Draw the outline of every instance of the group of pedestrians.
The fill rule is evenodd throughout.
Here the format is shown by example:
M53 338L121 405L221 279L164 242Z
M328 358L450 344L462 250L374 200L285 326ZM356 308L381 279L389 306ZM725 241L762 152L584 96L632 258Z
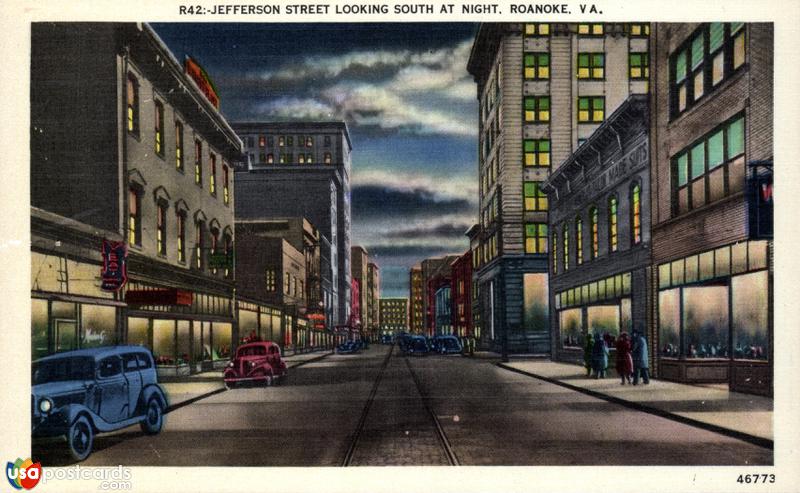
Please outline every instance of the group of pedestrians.
M649 384L649 357L646 339L643 334L633 330L631 337L627 332L622 332L616 340L615 345L616 370L621 379L621 385L629 384L638 385L640 377L644 384ZM607 333L601 336L599 332L587 333L584 349L584 361L588 377L594 376L595 379L605 378L609 361L609 346Z

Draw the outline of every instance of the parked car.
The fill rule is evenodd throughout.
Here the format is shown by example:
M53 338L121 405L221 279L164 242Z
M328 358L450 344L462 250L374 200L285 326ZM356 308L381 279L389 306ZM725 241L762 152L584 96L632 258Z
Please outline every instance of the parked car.
M336 350L337 354L354 354L360 351L361 345L359 341L346 341L338 346L337 346Z
M82 461L91 454L94 436L99 432L110 432L136 424L147 434L158 434L162 429L165 411L168 405L165 393L158 383L153 357L148 349L138 346L109 346L71 351L40 358L32 363L32 436L65 436L70 453L75 460Z
M386 335L382 335L380 340L381 344L385 344L384 345L393 343L393 339L391 335L385 334Z
M427 340L424 336L415 335L408 338L405 347L406 347L405 352L407 354L426 354L430 351L430 347Z
M269 386L278 381L284 382L288 377L288 369L281 356L279 345L269 341L259 341L241 345L237 348L235 356L228 365L223 374L225 387L232 388L241 383L254 383Z
M458 338L452 335L441 335L435 337L433 341L433 351L442 354L458 354L462 352L463 348L461 343Z

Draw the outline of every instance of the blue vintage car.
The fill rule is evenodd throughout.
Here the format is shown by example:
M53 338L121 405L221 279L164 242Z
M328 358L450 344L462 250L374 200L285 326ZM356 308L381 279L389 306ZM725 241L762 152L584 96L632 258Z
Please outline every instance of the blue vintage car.
M361 347L361 343L358 341L347 341L337 346L336 350L337 354L354 354L360 351Z
M430 348L427 338L423 336L419 335L413 335L408 337L405 345L405 354L411 355L416 354L420 354L425 355L429 352Z
M461 343L457 337L452 335L440 335L433 338L433 351L442 354L460 354L463 348Z
M157 434L161 430L167 403L165 393L157 381L155 365L150 351L140 346L111 346L65 352L42 358L32 363L32 436L65 436L69 450L74 459L81 461L88 457L92 451L93 439L96 433L113 431L138 423L146 434Z

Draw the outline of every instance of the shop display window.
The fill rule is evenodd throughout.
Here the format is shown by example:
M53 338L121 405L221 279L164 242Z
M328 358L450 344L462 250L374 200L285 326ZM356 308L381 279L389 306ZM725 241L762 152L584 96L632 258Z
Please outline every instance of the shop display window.
M686 345L684 354L688 358L729 358L728 343L728 286L703 286L701 287L689 287L683 288L683 318L684 336Z
M680 354L680 288L663 291L659 292L659 354L664 357L672 357L677 358Z
M153 355L157 365L172 365L176 364L175 355L176 350L175 343L175 320L165 320L153 319Z
M116 344L116 308L109 306L104 306L85 304L81 304L81 347L83 348L104 346Z
M149 345L148 329L149 325L148 319L144 318L128 318L128 328L127 343L131 345L138 345L148 347Z
M49 354L48 345L48 301L39 299L31 299L31 332L32 338L31 342L32 358L34 360Z
M232 333L232 324L228 323L213 322L212 334L213 338L212 345L213 348L212 359L225 359L230 358L231 353Z
M587 307L587 330L594 335L599 334L606 342L610 349L615 345L616 338L619 334L620 320L620 314L619 305L616 304L612 305L595 305Z
M768 271L763 271L732 277L731 282L733 339L733 358L738 359L749 359L764 360L768 359L769 334L768 307Z
M579 348L583 346L584 337L582 327L582 309L578 308L563 310L559 313L559 324L561 337L562 347L567 348Z
M176 364L181 365L188 364L189 362L191 347L191 322L187 320L177 320L177 329L176 340L177 338Z

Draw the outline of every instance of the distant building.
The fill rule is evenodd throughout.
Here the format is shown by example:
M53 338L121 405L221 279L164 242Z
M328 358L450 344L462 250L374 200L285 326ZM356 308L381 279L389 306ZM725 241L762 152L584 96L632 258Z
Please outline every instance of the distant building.
M367 295L367 312L368 316L367 323L367 327L370 333L375 334L379 334L380 324L380 307L379 303L380 297L380 279L379 266L373 262L368 262Z
M351 219L350 214L350 175L352 146L346 125L342 122L289 122L285 123L264 122L260 123L232 123L233 127L244 142L244 150L248 158L248 165L236 169L235 177L237 192L237 219L256 219L290 217L306 217L330 242L330 250L322 253L322 257L330 259L329 272L322 272L322 278L330 277L334 325L345 324L349 320L351 277L350 252Z
M541 353L550 352L549 308L547 295L549 238L547 201L541 185L551 172L585 141L612 112L632 94L645 94L648 89L650 24L589 23L585 24L511 23L484 23L479 27L467 67L476 80L479 109L479 255L475 269L480 298L480 311L487 336L496 350L506 340L509 350Z
M443 257L424 259L421 264L422 276L422 280L424 288L423 307L425 316L424 323L424 333L431 336L436 334L437 327L443 326L443 322L439 324L437 317L446 311L449 315L450 311L450 307L445 308L442 304L445 296L449 304L450 296L450 291L439 293L440 289L444 287L450 287L452 279L451 264L459 257L456 255L448 255ZM437 313L437 292L441 303L439 309L440 313ZM448 326L453 324L449 321Z
M460 337L476 337L474 329L474 321L472 311L472 278L473 274L472 267L472 252L468 250L465 254L460 257L451 264L452 292L452 325L454 334Z
M380 335L395 335L401 332L408 331L408 298L380 298L379 302L380 316Z
M772 211L774 33L772 23L668 23L655 25L653 35L652 113L653 185L652 203L653 323L648 335L652 354L656 354L655 371L660 378L688 382L724 382L737 391L772 395L774 323Z
M589 138L586 144L569 157L542 185L550 203L549 226L551 233L550 297L553 359L583 364L586 334L603 336L612 349L621 332L644 331L651 325L647 308L651 282L650 259L650 189L649 116L647 95L633 95L615 111Z
M120 343L139 344L152 349L160 373L176 375L224 366L238 340L233 313L234 273L231 261L234 233L232 168L241 160L241 142L218 109L219 102L211 84L194 60L178 61L147 23L32 23L31 28L31 148L32 354L34 358L67 350ZM120 274L116 290L100 277L104 241L121 244L106 253L106 266ZM127 265L127 283L123 285L122 264Z
M351 275L354 283L358 283L359 295L358 303L359 311L351 313L352 326L359 327L366 336L369 328L368 283L368 268L369 260L368 253L364 247L360 246L351 246Z
M409 315L409 331L415 333L423 333L425 325L425 312L424 307L425 289L422 274L422 267L418 264L410 269L409 276L409 292L410 296Z

